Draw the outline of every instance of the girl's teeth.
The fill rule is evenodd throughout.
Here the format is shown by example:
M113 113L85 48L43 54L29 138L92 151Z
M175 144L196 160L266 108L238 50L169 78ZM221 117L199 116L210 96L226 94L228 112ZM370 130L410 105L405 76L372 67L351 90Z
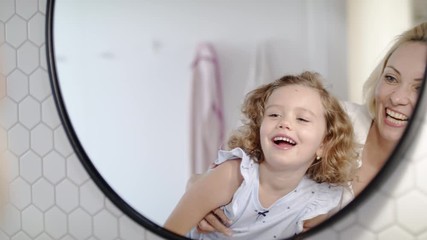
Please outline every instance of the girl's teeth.
M288 138L284 137L276 137L272 140L277 141L283 141L293 144L294 144L296 143L292 140Z

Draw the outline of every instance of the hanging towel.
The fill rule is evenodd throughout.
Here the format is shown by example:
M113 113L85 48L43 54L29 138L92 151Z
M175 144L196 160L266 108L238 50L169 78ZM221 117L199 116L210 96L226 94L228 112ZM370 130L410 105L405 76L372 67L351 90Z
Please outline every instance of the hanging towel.
M249 69L249 76L247 82L245 86L244 93L245 95L250 91L263 84L269 83L269 82L273 81L271 71L271 67L269 63L269 56L268 52L269 46L267 41L263 41L256 44L255 55L253 60Z
M206 171L217 156L217 152L224 142L225 128L224 123L222 85L219 70L219 66L217 56L214 47L208 43L203 43L198 46L192 67L193 73L192 85L191 112L191 141L190 145L191 151L191 173L201 173Z

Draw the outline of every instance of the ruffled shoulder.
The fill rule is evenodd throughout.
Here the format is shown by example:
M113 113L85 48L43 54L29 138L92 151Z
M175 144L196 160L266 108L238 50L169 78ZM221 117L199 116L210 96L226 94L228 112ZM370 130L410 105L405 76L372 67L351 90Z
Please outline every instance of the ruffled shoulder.
M241 159L241 165L240 163L242 173L244 178L246 178L245 173L246 172L251 169L254 169L255 164L256 165L255 161L250 158L243 149L239 148L235 148L231 150L219 150L218 152L218 156L214 163L215 165L219 165L226 161L236 159Z
M313 218L319 215L325 214L331 212L335 212L339 210L342 206L342 202L344 194L349 190L343 186L336 186L326 183L316 183L313 181L315 183L311 184L310 183L312 192L314 195L310 201L307 205L305 209L306 210L300 219L298 225L301 231L303 227L303 221Z

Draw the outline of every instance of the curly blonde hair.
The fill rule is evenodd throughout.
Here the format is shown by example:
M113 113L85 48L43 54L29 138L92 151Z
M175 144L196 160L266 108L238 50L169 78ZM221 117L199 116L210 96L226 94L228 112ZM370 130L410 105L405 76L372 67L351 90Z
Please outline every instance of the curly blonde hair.
M299 75L287 75L273 82L259 87L248 93L242 106L242 112L244 117L242 126L232 133L228 141L228 146L230 149L238 147L242 148L249 156L259 162L264 161L264 155L262 151L260 140L260 128L262 120L264 116L265 105L272 92L280 87L292 85L299 85L311 88L315 90L319 93L325 111L326 129L326 133L323 140L324 148L322 159L314 160L306 173L309 177L317 182L325 182L337 184L344 184L351 180L355 172L356 166L357 153L352 124L337 99L330 94L324 87L321 81L321 76L316 73L306 71Z
M423 22L408 30L401 34L396 37L395 42L384 57L378 64L370 75L367 80L364 84L363 89L364 100L370 114L373 119L377 118L376 114L375 89L378 83L390 57L396 50L398 48L404 44L410 42L421 42L427 44L427 22Z

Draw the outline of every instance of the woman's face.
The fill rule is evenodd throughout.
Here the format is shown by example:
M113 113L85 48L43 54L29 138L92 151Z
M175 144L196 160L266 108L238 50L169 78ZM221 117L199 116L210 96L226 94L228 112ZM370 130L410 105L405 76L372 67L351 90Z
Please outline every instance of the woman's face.
M377 118L375 122L379 131L381 138L387 141L397 142L401 137L415 106L417 100L420 87L423 80L424 72L427 60L427 44L419 42L409 42L400 46L390 57L378 82L375 93L376 109L376 114Z

